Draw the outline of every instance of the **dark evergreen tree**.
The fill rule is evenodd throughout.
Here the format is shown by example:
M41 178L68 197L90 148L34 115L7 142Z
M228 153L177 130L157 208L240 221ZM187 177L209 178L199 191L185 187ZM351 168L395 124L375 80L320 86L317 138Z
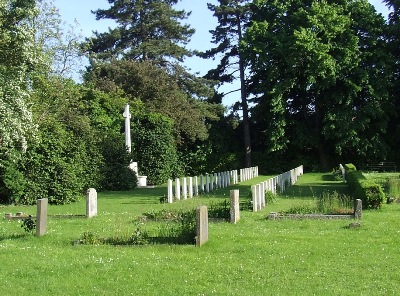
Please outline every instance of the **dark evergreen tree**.
M390 131L387 136L387 140L390 144L392 149L392 158L399 163L400 159L399 153L400 151L400 141L397 137L393 137L393 134L398 134L400 131L400 59L400 0L385 0L384 2L390 10L388 18L387 37L387 44L392 60L391 64L392 68L391 72L392 74L390 92L390 96L395 114L391 118L389 128Z
M208 4L208 8L212 11L218 20L218 24L215 30L211 30L212 38L212 43L216 44L216 47L199 54L202 58L213 58L221 56L220 64L214 69L209 71L206 77L218 81L222 84L227 83L231 83L238 78L240 82L240 106L243 113L243 129L245 152L245 167L251 167L251 141L249 125L249 113L248 102L247 83L245 74L246 68L246 64L240 49L240 45L243 37L243 33L248 23L250 7L250 1L246 0L219 0L219 5Z
M179 0L107 0L112 6L108 9L99 9L94 11L97 20L104 19L113 19L119 26L104 33L94 32L95 36L90 39L89 50L98 54L99 58L106 60L118 59L123 58L131 60L153 60L164 64L172 59L182 61L184 57L192 54L183 46L188 43L194 31L187 25L182 25L180 22L188 17L190 13L188 13L183 10L175 10L173 7Z

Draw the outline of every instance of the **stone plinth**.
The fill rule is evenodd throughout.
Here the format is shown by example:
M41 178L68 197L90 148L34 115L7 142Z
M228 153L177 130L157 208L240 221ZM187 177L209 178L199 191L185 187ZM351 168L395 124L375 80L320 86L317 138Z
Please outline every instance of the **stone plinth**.
M147 176L138 176L137 174L137 186L140 187L146 187L147 185Z

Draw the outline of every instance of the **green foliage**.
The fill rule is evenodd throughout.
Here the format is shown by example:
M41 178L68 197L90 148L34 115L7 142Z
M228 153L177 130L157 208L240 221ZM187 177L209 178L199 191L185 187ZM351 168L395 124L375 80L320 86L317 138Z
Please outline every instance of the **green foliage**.
M102 237L92 232L84 232L79 240L74 243L89 245L143 245L149 243L147 233L138 225L131 235L114 235L111 237Z
M400 199L400 179L398 178L389 178L387 181L387 186L386 184L387 190L387 195L389 201L389 199L392 201Z
M352 171L347 174L347 182L351 191L353 192L354 199L361 199L363 204L363 208L372 209L376 209L380 208L385 199L385 195L381 186L373 181L371 180L367 180L363 174L359 171Z
M132 159L132 155L126 150L123 134L110 134L109 132L108 137L103 138L101 145L104 162L101 170L101 174L103 178L101 182L101 189L117 191L122 190L131 190L137 186L137 175L128 167Z
M63 204L73 202L82 197L88 188L120 190L133 189L136 185L136 179L132 171L127 167L133 157L127 153L121 129L123 120L122 113L124 102L120 93L116 92L105 93L91 89L86 86L77 85L73 81L51 76L47 77L36 76L33 93L31 99L34 103L34 118L38 125L38 131L36 140L31 142L25 154L21 154L14 150L8 150L0 161L0 201L8 203L34 204L38 198L48 197L51 204Z
M350 163L344 165L345 171L347 173L351 173L349 172L355 171L357 170L354 164Z
M32 69L40 64L41 57L40 53L36 52L34 45L35 31L30 25L37 13L35 6L36 0L16 1L6 1L2 0L0 3L0 123L0 146L25 151L27 147L27 142L35 133L35 125L32 119L29 86L32 80ZM0 160L4 156L0 154Z
M177 216L175 220L171 221L170 223L164 224L160 227L159 232L155 241L158 242L171 242L179 244L194 244L196 235L196 210L191 210L189 211L179 211Z
M189 25L180 23L190 15L183 10L177 10L172 7L179 1L164 1L160 0L152 1L135 0L129 1L122 1L110 0L111 7L107 9L99 9L94 12L97 20L104 19L112 19L117 23L117 27L104 33L95 32L95 36L89 40L90 51L99 54L100 58L105 59L119 58L121 55L127 59L154 60L162 62L171 58L181 60L186 56L190 55L190 52L183 46L188 43L194 31Z
M180 171L178 164L178 160L176 148L173 136L173 126L172 121L160 114L154 113L141 115L139 118L135 118L132 129L132 134L134 139L133 146L134 153L140 165L140 175L146 175L148 184L160 184L164 183L170 178L176 177Z
M344 195L340 194L336 191L331 192L329 191L324 191L321 196L317 200L317 209L318 213L329 214L352 214L354 211L354 199L348 195Z
M317 213L317 209L316 206L308 204L303 204L305 205L300 205L294 206L282 212L285 214L300 214L298 215L305 214L315 214Z
M267 190L265 191L265 195L266 203L267 205L272 204L276 202L276 195L271 191Z
M222 113L220 105L207 103L206 101L200 100L192 93L187 93L182 86L181 78L173 75L149 61L141 61L124 60L95 66L87 76L87 80L93 83L95 87L103 91L108 92L118 90L122 90L128 98L131 105L138 105L137 100L143 103L139 114L149 112L159 113L169 118L173 121L174 137L176 143L184 148L198 140L202 141L208 138L208 121L218 120L217 113ZM132 119L136 116L133 114Z
M210 203L209 207L208 208L208 217L210 218L223 219L230 219L230 202L227 200L223 200L223 201L216 203Z
M30 215L29 218L23 220L21 226L26 232L31 234L35 231L36 227L36 224L35 219L34 221Z
M365 1L342 1L338 3L330 1L282 1L264 0L255 2L250 25L246 32L242 45L244 53L251 66L252 91L255 95L254 119L260 131L266 131L264 145L268 149L300 149L300 151L312 151L318 156L321 167L325 170L329 169L331 158L342 155L357 156L372 156L386 153L386 143L382 140L387 128L388 116L391 112L387 94L388 78L388 55L385 49L383 40L385 24L383 17L375 12L372 5Z
M251 142L248 98L249 99L248 87L249 82L245 74L247 69L247 63L240 47L245 29L249 25L250 1L246 0L223 0L219 0L219 5L215 5L211 3L206 4L218 21L218 24L215 29L210 31L212 35L212 41L215 45L215 47L198 54L203 58L219 58L219 63L215 69L211 69L207 74L206 77L213 80L219 81L220 85L227 83L231 83L236 80L240 82L240 89L235 91L240 91L240 101L235 103L233 110L235 113L240 108L242 115L243 141L245 150L244 157L244 161L246 168L251 166ZM215 97L219 99L225 95L223 93Z

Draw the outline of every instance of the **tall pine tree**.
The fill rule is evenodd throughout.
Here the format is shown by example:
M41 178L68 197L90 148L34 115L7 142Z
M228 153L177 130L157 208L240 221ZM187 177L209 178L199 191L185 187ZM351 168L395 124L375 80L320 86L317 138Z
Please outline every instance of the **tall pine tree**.
M208 8L214 13L214 17L218 18L218 24L216 28L210 31L212 35L212 42L217 46L199 55L204 58L213 58L221 56L219 65L214 69L210 70L206 76L207 78L219 81L222 84L231 83L237 79L240 81L240 105L243 115L243 131L245 151L245 167L251 167L251 141L249 123L249 113L248 102L247 83L245 74L246 70L246 64L241 51L240 46L243 36L244 30L248 24L250 5L248 0L219 0L219 5L215 5L208 3Z
M174 10L173 5L177 4L178 0L107 0L112 6L107 9L99 9L94 12L97 20L106 19L114 20L118 26L104 33L94 32L94 37L90 39L89 47L90 51L97 53L99 58L106 60L122 58L132 60L150 60L160 62L165 62L171 59L174 60L182 61L185 56L190 56L191 52L184 47L189 41L194 31L189 25L182 25L180 21L185 19L191 14L181 10Z

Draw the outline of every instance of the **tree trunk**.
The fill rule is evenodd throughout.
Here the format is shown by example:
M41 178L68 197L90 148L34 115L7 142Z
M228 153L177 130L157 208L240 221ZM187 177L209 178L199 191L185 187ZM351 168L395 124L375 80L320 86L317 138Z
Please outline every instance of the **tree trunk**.
M245 67L244 63L240 49L240 43L242 39L242 34L240 16L241 15L237 14L237 22L239 42L238 44L239 60L239 73L240 77L241 95L241 103L243 115L243 132L244 136L245 156L245 167L251 167L252 163L251 154L252 154L251 147L251 142L249 124L249 114L247 100L247 94L245 76Z

